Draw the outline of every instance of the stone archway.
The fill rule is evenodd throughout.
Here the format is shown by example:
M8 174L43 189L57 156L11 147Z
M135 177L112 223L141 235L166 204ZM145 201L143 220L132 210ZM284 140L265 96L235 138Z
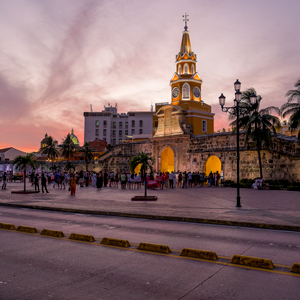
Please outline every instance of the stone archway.
M221 168L222 166L221 161L218 156L212 155L214 156L210 156L206 161L203 168L203 172L204 172L206 176L210 174L210 172L214 173L218 171L220 175L221 173Z
M174 154L173 150L169 147L167 147L163 149L160 156L161 160L161 166L160 171L163 172L170 172L174 171Z

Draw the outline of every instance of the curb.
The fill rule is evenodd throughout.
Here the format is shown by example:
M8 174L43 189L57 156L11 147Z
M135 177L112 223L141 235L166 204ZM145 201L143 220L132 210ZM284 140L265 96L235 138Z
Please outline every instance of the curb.
M198 223L207 224L228 226L253 228L268 229L276 230L295 231L300 232L300 226L285 225L275 224L257 223L251 222L231 221L227 220L207 219L195 218L184 217L166 216L153 215L139 214L130 213L112 212L98 211L79 209L64 208L30 205L21 204L5 203L0 203L0 206L23 208L43 210L63 212L74 213L88 214L110 216L126 217L133 218L137 218L157 220L184 222Z

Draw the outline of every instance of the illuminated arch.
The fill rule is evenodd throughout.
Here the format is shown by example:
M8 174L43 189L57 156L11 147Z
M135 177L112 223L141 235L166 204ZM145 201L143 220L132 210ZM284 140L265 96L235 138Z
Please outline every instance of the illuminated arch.
M187 63L185 64L184 65L184 74L189 74L189 67Z
M178 74L182 74L182 72L181 65L178 65Z
M171 147L168 146L163 148L160 155L161 161L161 172L170 172L174 171L174 152Z
M214 156L210 156L206 161L203 168L203 172L207 175L206 176L210 174L210 172L214 173L218 171L220 175L221 173L221 166L222 168L221 162L219 158L220 157Z
M194 74L195 72L195 70L194 72L195 68L193 64L191 67L191 74Z

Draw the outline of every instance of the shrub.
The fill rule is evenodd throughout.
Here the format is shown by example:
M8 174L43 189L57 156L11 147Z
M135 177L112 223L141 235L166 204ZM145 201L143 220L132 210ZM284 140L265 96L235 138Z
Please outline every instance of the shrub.
M288 185L287 190L292 191L300 191L300 186L289 186Z

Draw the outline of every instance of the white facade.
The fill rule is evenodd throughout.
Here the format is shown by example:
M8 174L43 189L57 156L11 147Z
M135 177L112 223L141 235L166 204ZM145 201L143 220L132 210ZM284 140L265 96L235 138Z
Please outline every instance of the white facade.
M27 154L28 153L19 150L12 147L9 148L1 149L0 150L0 161L10 161L14 159L16 157L20 155L22 156L26 156Z
M137 138L141 135L152 135L153 131L153 118L154 112L150 111L140 111L117 114L117 106L113 107L109 105L104 107L105 109L101 112L84 112L85 121L84 134L84 142L88 142L93 141L96 139L100 139L105 141L109 144L114 145L118 144L129 136L133 136Z

